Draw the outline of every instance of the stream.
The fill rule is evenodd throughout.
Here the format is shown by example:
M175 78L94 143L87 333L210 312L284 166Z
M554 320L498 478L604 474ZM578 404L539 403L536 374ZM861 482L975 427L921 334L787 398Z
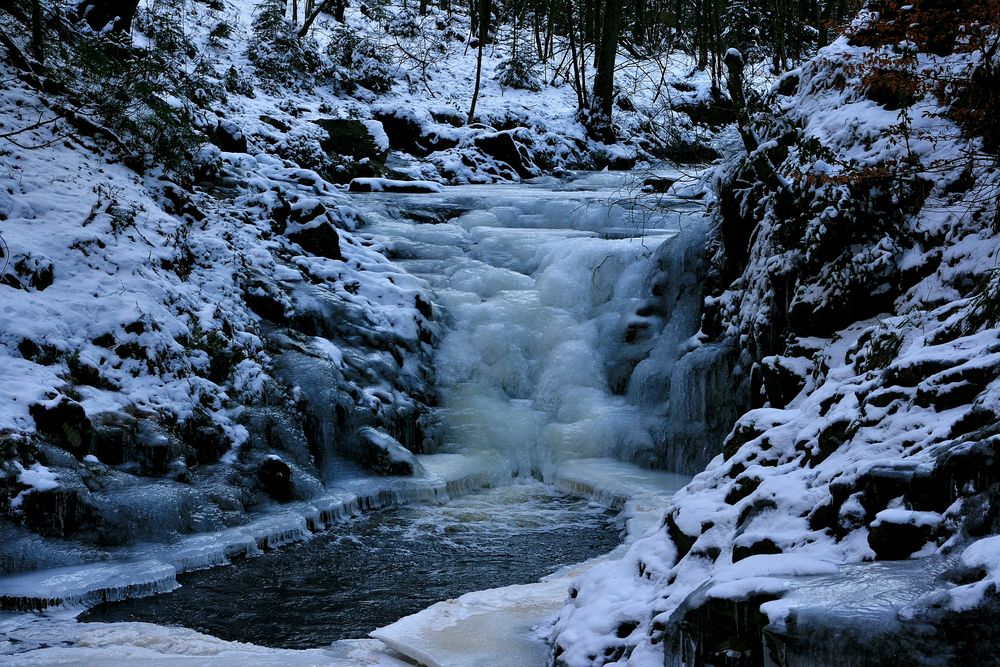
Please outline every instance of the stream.
M335 641L366 636L371 630L465 592L533 582L557 569L607 553L620 543L622 524L609 509L553 487L557 467L584 459L594 490L619 470L612 461L649 461L660 446L646 392L661 367L632 372L652 348L655 334L639 336L650 323L635 315L649 299L650 259L659 245L700 214L701 204L676 198L669 209L653 212L634 207L627 188L629 175L603 173L508 186L457 186L436 194L365 194L351 200L367 221L359 236L425 284L434 296L434 317L442 326L434 363L446 436L442 453L502 458L512 482L442 502L394 507L358 516L310 539L231 566L178 575L182 588L165 595L100 604L79 616L81 621L142 621L188 627L226 639L287 648L323 647ZM663 493L653 481L649 494Z

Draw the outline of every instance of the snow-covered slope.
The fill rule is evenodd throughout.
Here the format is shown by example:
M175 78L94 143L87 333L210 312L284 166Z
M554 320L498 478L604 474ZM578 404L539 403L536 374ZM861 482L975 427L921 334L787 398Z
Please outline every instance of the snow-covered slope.
M716 295L708 299L703 334L737 337L756 362L752 370L762 406L739 418L721 453L673 499L660 527L636 543L622 561L597 568L584 577L552 635L559 665L758 664L881 664L941 660L956 664L995 664L997 596L996 517L1000 331L996 317L998 241L994 224L1000 180L990 149L956 120L954 91L971 80L976 57L960 48L946 55L919 52L915 72L951 77L957 89L925 93L894 109L869 68L878 46L864 41L865 24L860 21L854 38L843 37L778 84L756 126L757 153L730 161L718 171Z

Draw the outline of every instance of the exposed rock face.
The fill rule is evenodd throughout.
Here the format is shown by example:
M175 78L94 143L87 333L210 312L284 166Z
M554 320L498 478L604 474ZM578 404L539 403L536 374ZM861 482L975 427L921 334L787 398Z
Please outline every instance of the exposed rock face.
M130 415L120 412L109 412L96 415L93 420L93 429L92 452L101 461L110 465L118 465L132 459L136 450L139 429L137 420Z
M510 131L479 135L474 140L475 146L494 159L508 165L522 178L529 178L541 174L540 170L533 164L529 151L516 140Z
M602 573L585 575L552 636L566 664L595 666L637 656L637 663L665 649L667 664L709 665L822 664L853 660L861 664L918 663L929 656L959 665L983 660L978 644L997 626L997 583L1000 579L1000 514L998 334L997 283L978 278L983 260L992 263L999 250L995 206L972 195L973 187L998 189L997 172L956 165L934 185L915 175L893 190L899 159L935 165L951 152L971 149L960 119L943 120L921 136L928 142L912 152L893 144L892 114L857 116L855 102L873 97L885 108L928 114L958 101L934 96L889 102L886 89L873 89L845 64L878 52L876 47L855 48L840 42L778 84L774 104L785 117L752 126L766 161L753 149L716 172L718 204L700 344L734 335L751 370L753 406L736 421L720 456L671 500L661 527L629 549L614 580ZM606 619L633 618L645 604L640 630L622 640ZM834 176L829 175L830 155L851 157ZM590 652L566 658L582 642ZM860 164L880 166L871 179ZM620 593L623 578L633 583L627 596ZM811 152L818 138L826 158ZM958 52L946 67L969 56Z
M381 122L390 145L394 149L403 151L418 157L424 157L436 151L452 148L458 145L458 140L445 136L437 131L427 131L424 126L413 116L390 109L381 109L374 114L375 119Z
M922 548L939 528L940 515L930 512L916 512L901 510L883 510L869 526L868 542L879 560L899 560L907 558Z
M82 510L78 492L74 489L56 488L56 489L28 492L23 497L20 508L25 524L43 536L64 538L70 536L77 530L79 523L78 513Z
M56 445L70 452L79 459L90 453L93 439L93 428L82 406L78 403L66 397L60 397L56 400L48 403L31 405L30 411L39 432L51 440Z

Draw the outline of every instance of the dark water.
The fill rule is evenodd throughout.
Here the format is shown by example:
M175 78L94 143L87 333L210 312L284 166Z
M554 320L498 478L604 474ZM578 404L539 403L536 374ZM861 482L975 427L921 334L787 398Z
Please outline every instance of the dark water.
M532 582L564 565L575 563L611 550L619 543L619 533L611 513L586 501L562 495L541 484L517 484L461 498L443 506L410 506L374 513L339 526L304 543L292 545L236 565L180 575L181 588L169 595L100 605L81 615L80 621L140 621L187 627L226 639L287 648L321 647L339 639L364 637L370 631L438 602L475 590Z

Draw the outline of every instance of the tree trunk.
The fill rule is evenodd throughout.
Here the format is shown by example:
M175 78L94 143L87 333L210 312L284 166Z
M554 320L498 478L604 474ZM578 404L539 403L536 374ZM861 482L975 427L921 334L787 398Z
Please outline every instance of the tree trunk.
M30 45L30 49L33 56L39 63L44 63L44 35L42 10L40 0L32 0L31 11L31 24L32 32Z
M636 45L640 46L644 44L646 27L645 25L646 17L646 0L635 0L634 13L634 21L632 31L632 38Z
M618 40L618 25L621 3L617 0L609 0L605 5L600 45L598 49L597 68L594 84L594 95L599 103L601 111L610 123L612 113L614 97L614 77Z
M576 92L578 100L578 110L583 110L587 104L585 104L586 98L584 88L579 66L578 53L576 39L576 27L574 22L573 7L572 0L567 0L567 15L569 38L571 52L573 76L574 76L574 88Z
M491 11L490 0L480 0L479 35L475 81L472 99L468 116L467 124L473 124L475 116L475 111L480 91L483 53L488 36L489 24L488 18Z
M479 21L478 4L477 0L469 0L470 30L470 35L478 35L479 31Z

